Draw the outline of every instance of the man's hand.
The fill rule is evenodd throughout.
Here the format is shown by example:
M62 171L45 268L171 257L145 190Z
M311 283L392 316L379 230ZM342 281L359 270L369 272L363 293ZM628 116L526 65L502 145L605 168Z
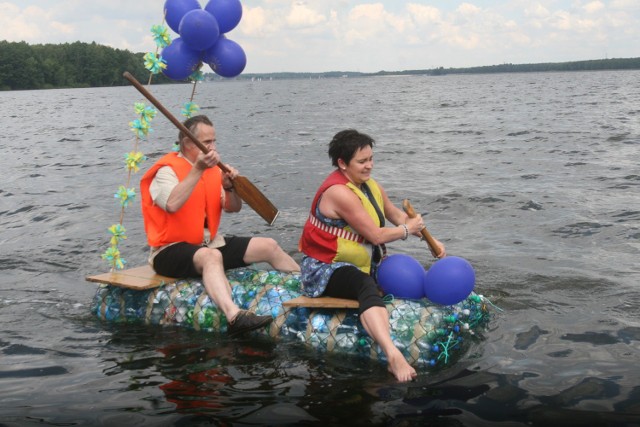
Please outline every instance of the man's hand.
M201 151L198 155L194 166L200 170L204 170L208 168L215 167L220 161L220 157L219 153L215 150L210 150L206 155Z
M224 165L227 167L228 171L223 174L223 187L227 189L233 187L233 179L239 175L238 170L227 164Z

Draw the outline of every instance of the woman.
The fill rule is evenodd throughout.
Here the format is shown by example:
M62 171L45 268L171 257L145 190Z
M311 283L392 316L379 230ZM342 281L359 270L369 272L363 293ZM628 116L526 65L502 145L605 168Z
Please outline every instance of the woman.
M336 170L329 175L321 185L313 200L309 217L304 227L299 246L304 255L301 265L303 292L311 297L328 296L358 300L360 320L368 334L379 344L388 361L388 370L401 382L412 380L417 374L393 343L390 336L389 315L374 279L377 266L382 258L385 243L398 240L404 240L411 234L419 236L424 224L421 215L411 218L403 211L391 203L384 190L371 176L373 165L373 139L367 135L351 129L338 132L330 142L328 153ZM441 258L446 255L443 243L436 241L438 248L437 256ZM385 227L386 219L397 227Z

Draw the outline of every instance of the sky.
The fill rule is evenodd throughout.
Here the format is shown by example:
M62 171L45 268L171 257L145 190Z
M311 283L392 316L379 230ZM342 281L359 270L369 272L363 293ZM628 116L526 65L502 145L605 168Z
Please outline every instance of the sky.
M224 35L240 45L247 56L246 73L351 71L368 72L480 66L510 63L515 64L640 57L640 0L415 0L411 1L389 0L375 1L335 0L241 0L243 11L239 24ZM24 0L0 1L0 40L24 41L30 44L92 42L135 52L153 52L157 49L149 29L163 22L165 0ZM173 39L181 36L170 29ZM203 8L209 0L200 0Z

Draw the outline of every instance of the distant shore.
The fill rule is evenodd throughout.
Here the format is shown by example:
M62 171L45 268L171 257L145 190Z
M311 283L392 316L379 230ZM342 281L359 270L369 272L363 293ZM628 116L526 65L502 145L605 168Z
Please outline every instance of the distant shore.
M361 77L380 76L423 75L472 74L507 73L574 71L620 70L631 69L640 69L640 58L610 58L612 59L590 60L553 63L519 64L506 64L461 68L447 68L441 67L429 69L394 71L380 71L373 73L351 72L340 71L309 73L282 72L274 73L246 73L235 78L252 80L261 79L294 79L327 78ZM212 74L207 74L208 77L218 79Z
M79 42L59 44L30 45L24 42L11 42L0 40L0 91L121 86L129 84L122 76L124 71L128 71L140 81L148 81L150 72L144 66L144 53L134 53L94 43ZM494 73L509 73L563 71L583 71L640 69L640 58L613 58L607 59L552 63L526 64L504 64L488 66L461 68L438 68L397 71L380 71L373 73L342 71L320 72L313 73L309 72L243 73L232 80L253 80L304 79L415 75L432 75ZM161 73L153 76L153 84L177 83ZM230 80L210 72L205 74L205 80L212 81Z

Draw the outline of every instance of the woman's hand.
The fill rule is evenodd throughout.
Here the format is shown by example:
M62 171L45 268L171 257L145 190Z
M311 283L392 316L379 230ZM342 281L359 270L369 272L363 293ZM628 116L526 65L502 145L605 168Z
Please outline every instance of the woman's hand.
M438 240L434 238L433 239L436 244L437 253L434 253L433 249L430 247L431 252L433 256L441 259L442 258L446 257L446 252L444 244Z
M414 218L407 218L405 224L407 227L409 231L409 233L414 235L420 237L420 233L423 228L424 228L424 222L421 215L417 214Z
M423 237L421 231L425 228L423 219L421 215L417 214L414 218L407 218L405 225L408 227L410 234L413 234L421 238ZM446 252L444 244L438 240L432 237L436 247L436 251L429 245L432 255L437 258L443 258L446 256Z

